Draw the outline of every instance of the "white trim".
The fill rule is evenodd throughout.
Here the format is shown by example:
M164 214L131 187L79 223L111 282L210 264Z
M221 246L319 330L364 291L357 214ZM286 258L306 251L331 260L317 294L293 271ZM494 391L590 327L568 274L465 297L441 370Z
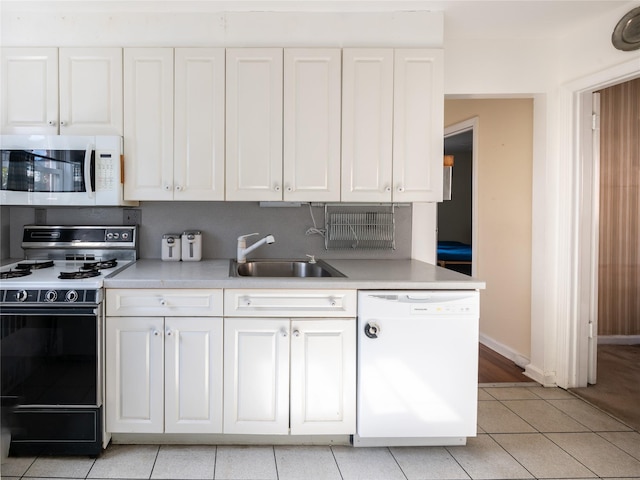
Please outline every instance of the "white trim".
M626 345L635 345L640 344L640 335L602 335L598 337L598 344L601 345L605 344Z
M559 265L557 278L558 300L555 311L557 322L558 341L555 350L557 355L556 370L556 380L559 387L566 388L587 387L588 359L588 322L592 315L593 302L585 296L593 282L594 271L580 266L587 249L580 236L584 221L581 217L580 195L584 186L585 176L582 168L583 156L586 151L585 144L591 145L591 138L585 140L585 122L590 120L590 113L585 117L584 110L591 107L591 94L596 90L635 78L640 74L637 57L631 60L561 86L559 93L557 130L561 130L558 143L559 182L567 187L558 196L557 214L566 221L557 224L557 238Z
M518 367L525 368L530 363L530 359L507 346L481 333L479 336L480 343L515 363Z

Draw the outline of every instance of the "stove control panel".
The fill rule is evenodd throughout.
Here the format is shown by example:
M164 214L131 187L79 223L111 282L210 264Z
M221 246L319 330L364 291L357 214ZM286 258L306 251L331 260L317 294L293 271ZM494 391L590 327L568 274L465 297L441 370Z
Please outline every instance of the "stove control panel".
M91 289L87 290L81 289L9 289L5 290L0 290L0 301L4 304L67 304L71 303L78 304L97 304L102 301L101 294L101 290Z

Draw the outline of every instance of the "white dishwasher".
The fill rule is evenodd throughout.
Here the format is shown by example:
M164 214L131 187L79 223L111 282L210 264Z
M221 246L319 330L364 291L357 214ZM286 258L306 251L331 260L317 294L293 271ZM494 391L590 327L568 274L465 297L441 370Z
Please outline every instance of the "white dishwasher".
M477 435L477 396L479 313L479 292L474 290L440 291L388 291L360 291L358 295L357 410L357 433L353 438L353 446L432 445L465 445L467 437Z

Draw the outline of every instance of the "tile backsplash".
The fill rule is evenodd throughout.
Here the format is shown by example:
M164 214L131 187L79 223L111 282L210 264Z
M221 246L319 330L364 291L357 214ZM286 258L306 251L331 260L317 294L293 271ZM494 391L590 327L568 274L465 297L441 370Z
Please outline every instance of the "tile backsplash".
M290 207L280 206L262 206L256 202L141 202L135 214L140 216L140 258L157 259L161 258L161 240L164 233L180 233L186 230L198 230L202 232L202 255L203 259L230 258L236 256L236 240L239 235L257 232L262 236L272 234L276 240L274 244L262 246L250 255L255 258L304 258L306 254L315 255L319 258L377 258L402 259L411 257L411 206L400 206L395 209L396 250L325 250L323 236L311 233L314 227L324 229L324 208L305 204ZM23 225L36 223L36 217L40 220L45 216L47 225L78 225L123 224L126 210L119 207L52 207L47 209L28 207L2 206L0 252L3 258L22 258L21 237ZM253 243L253 238L247 241Z

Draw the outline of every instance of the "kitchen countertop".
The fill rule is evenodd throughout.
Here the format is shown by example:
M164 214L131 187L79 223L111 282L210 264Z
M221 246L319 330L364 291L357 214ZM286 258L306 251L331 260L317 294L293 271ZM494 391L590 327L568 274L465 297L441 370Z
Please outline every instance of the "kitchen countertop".
M485 282L453 271L415 260L323 260L347 276L345 277L299 278L267 278L233 277L229 276L229 259L209 260L194 262L168 262L143 258L111 277L107 276L104 281L105 288L256 288L385 289L443 289L458 290L481 289L485 288Z

